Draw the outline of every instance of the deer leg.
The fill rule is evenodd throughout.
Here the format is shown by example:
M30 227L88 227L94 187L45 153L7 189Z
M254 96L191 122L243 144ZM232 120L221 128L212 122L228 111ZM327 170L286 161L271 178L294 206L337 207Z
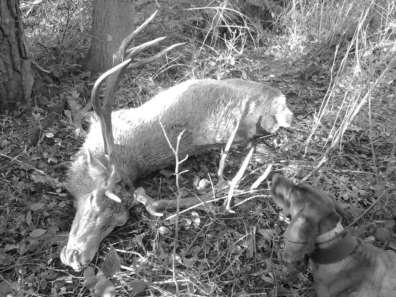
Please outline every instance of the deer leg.
M164 215L164 211L168 209L173 210L177 208L177 199L168 199L154 200L151 196L147 195L144 189L140 187L134 191L134 197L136 201L144 205L146 209L151 215L160 217ZM209 193L204 195L200 196L181 198L179 202L179 207L185 209L192 208L208 209L210 203L215 202L224 198L213 198L213 193Z

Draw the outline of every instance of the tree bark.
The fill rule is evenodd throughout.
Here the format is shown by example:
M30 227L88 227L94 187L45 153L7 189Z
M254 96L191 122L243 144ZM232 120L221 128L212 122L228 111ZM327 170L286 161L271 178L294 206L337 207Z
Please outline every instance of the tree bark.
M101 72L110 68L113 64L112 56L117 50L122 39L128 35L134 28L135 22L135 17L134 0L95 0L93 12L93 22L91 46L87 56L86 65L88 69L94 72Z
M0 3L0 111L7 109L13 109L19 104L28 102L31 94L31 90L33 83L33 78L30 64L25 47L21 16L19 9L19 0L1 0Z

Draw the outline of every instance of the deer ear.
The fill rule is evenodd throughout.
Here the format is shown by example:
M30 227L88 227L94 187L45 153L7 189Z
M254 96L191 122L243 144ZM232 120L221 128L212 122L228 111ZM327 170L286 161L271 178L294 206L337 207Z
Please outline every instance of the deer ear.
M104 184L100 185L107 189L102 194L108 198L120 204L122 201L118 196L111 191L116 183L120 181L120 177L118 173L114 164L111 164L109 169L97 158L93 156L89 150L87 150L88 173L93 180L100 181ZM92 199L97 201L98 193L94 191Z
M295 186L293 183L284 177L278 174L275 174L272 180L271 190L273 199L276 204L280 207L281 207L285 214L289 214L290 212L291 201L290 200L290 194L292 190Z
M110 167L110 172L108 184L111 186L112 186L117 183L121 181L121 177L118 171L117 170L116 166L113 164L112 164L108 167Z
M86 151L87 157L88 173L92 180L104 179L108 170L107 168L97 157L93 156L89 149Z
M280 95L282 96L278 96L273 99L271 107L272 113L274 116L279 127L290 127L293 118L293 114L287 106L286 100L286 96Z
M100 193L99 191L95 190L90 193L90 205L92 208L93 209L99 210L101 205L100 202L104 199L101 199L103 192Z

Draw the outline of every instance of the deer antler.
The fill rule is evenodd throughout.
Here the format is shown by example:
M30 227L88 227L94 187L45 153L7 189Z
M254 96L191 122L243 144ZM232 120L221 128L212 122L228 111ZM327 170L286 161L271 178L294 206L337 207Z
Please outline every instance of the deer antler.
M154 18L158 11L155 11L147 20L126 37L123 40L118 50L114 56L114 63L117 65L102 74L96 81L91 93L91 101L95 112L99 118L103 136L105 153L111 162L114 145L114 139L112 129L111 115L114 93L119 81L121 75L123 71L136 55L147 48L152 46L164 40L167 37L160 37L137 46L127 49L130 44L136 35L142 31ZM177 46L178 46L184 43L177 43L166 48L159 53L151 57L143 59L131 65L135 67L148 63L162 56ZM107 77L106 87L104 91L104 100L101 107L98 101L98 90L101 84Z
M103 105L103 109L108 112L103 112L102 108L99 103L97 99L97 93L99 88L101 84L106 78L114 73L121 71L123 68L131 62L131 59L128 59L110 69L104 73L95 81L91 94L91 102L93 106L94 112L98 115L101 126L104 143L105 152L110 158L114 144L112 131L111 116L111 109L104 109L104 107L111 105L109 101L110 101L112 96L105 97L105 101Z

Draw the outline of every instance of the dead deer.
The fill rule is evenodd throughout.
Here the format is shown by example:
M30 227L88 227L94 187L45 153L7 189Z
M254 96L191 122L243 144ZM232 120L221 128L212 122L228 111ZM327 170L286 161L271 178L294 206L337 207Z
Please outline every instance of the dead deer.
M180 156L197 154L214 146L226 143L238 121L239 127L234 140L238 142L247 141L265 131L273 133L280 127L289 127L293 116L286 104L286 98L279 90L260 83L238 79L216 80L210 79L188 80L163 91L137 109L123 109L111 112L112 98L121 73L126 68L136 67L158 58L177 45L172 46L151 57L131 64L132 58L138 53L163 39L159 38L127 50L131 40L154 18L155 13L123 41L117 54L117 65L98 78L92 90L91 99L98 119L93 119L86 139L80 150L76 154L68 173L67 189L76 199L76 214L73 221L67 244L61 252L61 261L78 272L92 260L98 249L100 242L117 226L124 225L128 217L128 209L131 205L134 180L156 170L171 165L174 161L174 156L162 131L162 125L170 142L174 144L179 134L184 130L179 152ZM104 91L103 107L99 106L97 93L100 85L106 77L108 82Z

